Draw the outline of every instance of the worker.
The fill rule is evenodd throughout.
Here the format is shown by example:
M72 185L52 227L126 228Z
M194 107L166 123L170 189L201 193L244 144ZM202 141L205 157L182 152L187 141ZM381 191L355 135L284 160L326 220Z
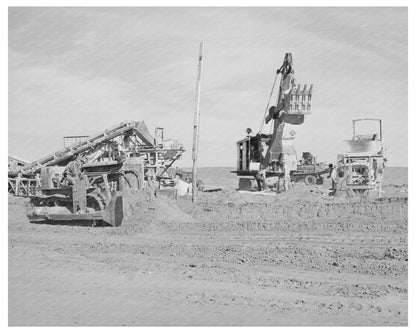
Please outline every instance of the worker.
M261 141L258 147L259 157L260 164L260 168L263 168L267 166L265 166L266 160L266 156L268 148L266 142L262 141Z
M184 172L180 167L179 169L176 165L175 171L174 169L175 176L179 176L180 179L183 179L184 173Z
M289 191L290 177L290 169L289 164L283 161L282 163L284 176L284 189L285 191Z
M266 169L259 169L255 175L255 178L257 182L258 190L260 191L268 189L265 179L266 177Z
M332 163L330 164L329 165L329 174L327 178L331 178L332 184L332 195L335 195L337 186L337 174L336 169L333 165Z
M133 133L130 131L128 132L124 135L123 141L123 145L125 150L128 151L131 149L131 143L132 145L131 137Z
M36 173L35 179L36 183L36 188L40 188L41 186L41 177L39 173Z
M77 155L74 161L69 162L65 169L63 173L63 177L61 181L61 183L66 180L67 180L69 185L74 185L76 180L78 180L82 178L82 174L81 170L82 162L83 160L81 155Z
M116 145L112 151L112 159L118 162L121 162L123 159L123 154L125 158L125 156L124 151L120 150L120 148Z
M372 161L372 169L370 175L371 173L371 178L375 180L377 176L377 172L378 166L377 159L373 158Z

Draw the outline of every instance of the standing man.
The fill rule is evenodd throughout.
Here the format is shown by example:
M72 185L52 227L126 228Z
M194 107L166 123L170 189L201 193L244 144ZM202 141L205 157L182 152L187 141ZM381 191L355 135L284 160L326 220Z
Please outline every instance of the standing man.
M329 174L327 178L331 178L332 184L332 195L335 195L337 186L337 175L336 168L332 165L334 164L329 164Z
M266 173L267 169L259 169L255 175L255 178L257 182L258 188L259 192L260 191L268 189L265 179L266 179Z
M289 165L285 162L283 160L282 165L283 163L284 180L284 189L285 191L289 191L290 177L290 170Z
M35 179L36 181L36 188L41 188L41 177L39 173L36 173Z

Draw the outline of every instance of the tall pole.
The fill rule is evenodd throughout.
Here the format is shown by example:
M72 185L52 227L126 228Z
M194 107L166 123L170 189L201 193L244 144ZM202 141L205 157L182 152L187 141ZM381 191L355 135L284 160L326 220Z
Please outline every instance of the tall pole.
M199 109L200 103L200 93L201 83L202 65L203 43L204 42L200 42L198 64L198 70L196 86L197 96L194 116L193 139L192 157L193 161L192 178L192 202L196 202L197 192L198 194L197 183L197 162L198 154L199 132L199 118L200 113Z

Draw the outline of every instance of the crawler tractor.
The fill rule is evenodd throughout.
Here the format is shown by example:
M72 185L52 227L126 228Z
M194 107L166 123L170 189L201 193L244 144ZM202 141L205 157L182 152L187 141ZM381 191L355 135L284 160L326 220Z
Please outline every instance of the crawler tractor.
M36 195L31 197L32 208L28 215L30 222L57 223L65 223L72 222L81 224L118 226L122 223L124 214L123 209L123 192L127 189L142 189L144 185L144 175L143 162L139 159L131 159L122 163L114 162L102 162L82 165L82 174L71 184L66 181L61 182L64 167L45 167L41 169L41 186Z

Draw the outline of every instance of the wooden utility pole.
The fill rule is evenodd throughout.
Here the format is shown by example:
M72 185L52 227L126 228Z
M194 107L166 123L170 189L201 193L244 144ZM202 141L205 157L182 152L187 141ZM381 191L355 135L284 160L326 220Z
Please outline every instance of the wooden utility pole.
M193 140L192 157L193 161L192 178L192 201L196 203L197 192L198 194L197 183L197 162L198 154L199 132L199 123L200 113L199 109L200 101L201 76L202 72L202 64L203 44L201 41L199 50L198 69L197 79L196 86L197 95L196 102L194 117Z

